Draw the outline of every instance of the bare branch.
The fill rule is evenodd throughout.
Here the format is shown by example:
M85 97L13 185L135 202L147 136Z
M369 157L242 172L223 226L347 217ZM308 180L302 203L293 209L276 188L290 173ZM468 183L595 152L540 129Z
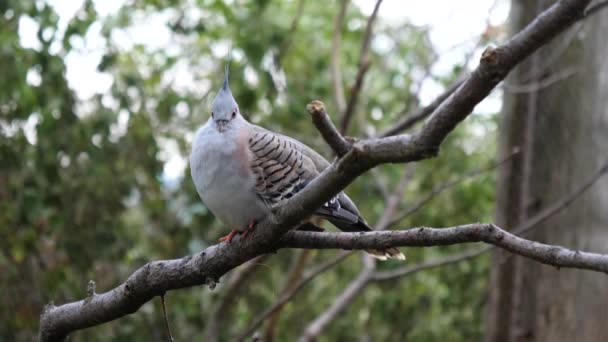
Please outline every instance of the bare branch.
M294 286L287 292L283 293L279 299L274 304L261 314L256 316L256 320L242 333L239 336L236 340L239 341L244 341L249 336L271 315L279 310L284 305L292 299L295 295L298 292L313 279L320 274L330 269L337 264L343 261L349 256L353 254L353 252L340 252L337 256L318 266L309 272Z
M511 230L512 234L521 235L526 234L541 223L552 217L566 208L571 204L602 177L604 174L608 173L608 162L592 175L582 184L570 193L551 205L529 218L524 222ZM427 261L417 265L407 266L397 269L388 271L378 272L374 273L374 279L379 281L392 279L409 275L420 271L463 261L476 257L497 247L495 246L487 246L480 249L471 250L441 258L435 260Z
M556 83L564 80L576 74L579 70L578 68L572 67L553 74L541 80L524 84L515 84L503 83L503 88L508 92L517 94L518 93L525 93L536 92L543 89L548 87Z
M311 323L306 331L309 333L308 337L313 336L318 336L323 329L329 325L339 312L335 307L339 307L342 311L351 303L356 295L360 294L371 281L384 281L409 276L421 271L452 264L472 259L496 248L497 247L492 245L463 252L412 265L405 266L397 269L386 271L376 271L372 274L368 272L369 277L364 277L363 273L368 269L364 268L358 278L352 283L348 287L345 291L350 293L347 300L340 298L313 323ZM604 174L608 171L608 162L582 184L582 185L560 200L513 229L514 234L526 232L563 210L595 183ZM364 284L362 278L366 279ZM331 316L329 312L335 313Z
M295 34L298 28L300 20L304 11L304 6L305 0L299 0L295 14L290 27L289 32L286 36L287 38L279 47L278 51L276 55L275 63L278 69L280 66L280 64L284 56L291 46L296 35Z
M339 314L343 312L359 293L365 288L372 278L374 268L367 266L360 273L355 280L348 285L334 301L330 307L308 325L299 339L300 342L314 341L320 334ZM366 255L365 254L363 258L372 258Z
M517 148L501 160L493 163L489 165L467 173L460 177L435 186L430 192L426 194L412 205L400 215L392 220L386 227L390 227L397 224L417 211L441 193L455 186L468 179L473 178L493 170L499 167L510 160L512 158L520 152Z
M412 112L407 114L391 127L380 133L378 137L382 138L398 134L412 127L417 123L423 120L435 111L451 94L455 92L464 81L463 79L457 81L436 98L433 102L426 106L415 110Z
M586 18L591 16L597 13L601 10L608 6L608 1L603 1L599 3L598 3L593 6L589 7L584 13L584 17Z
M205 340L212 341L217 341L223 324L228 315L231 308L240 295L244 292L244 286L248 283L247 279L254 275L257 266L266 259L270 255L263 255L251 260L244 265L235 272L234 277L230 278L230 283L224 293L222 299L215 309L213 314L208 322L205 334Z
M416 247L459 244L473 242L485 242L502 248L513 253L530 258L542 263L558 267L586 269L604 273L608 273L608 255L571 250L557 245L550 245L524 239L516 236L492 224L484 224L478 223L446 228L432 228L422 227L399 231L376 231L364 233L326 233L290 231L283 238L283 246L290 248L342 249L354 249L358 250L371 249L380 249L394 247Z
M327 113L323 103L318 100L314 100L307 105L307 110L311 115L313 123L319 131L324 139L338 157L342 157L351 148L351 144L338 132Z
M406 166L403 171L403 175L394 191L385 199L386 205L382 215L378 221L375 226L375 230L385 230L393 219L396 211L403 198L403 194L408 184L413 176L415 169L413 166L409 167Z
M418 272L434 268L448 265L460 262L474 258L492 249L489 245L488 247L467 251L433 260L427 261L409 266L386 271L376 272L372 277L374 281L385 281L412 275Z
M512 252L560 267L576 267L601 271L608 271L608 256L597 254L571 251L560 247L541 244L519 238L492 225L481 224L437 230L426 228L397 232L377 231L363 234L343 233L339 234L299 232L289 231L368 169L383 163L415 161L435 156L445 138L506 75L514 66L566 28L584 17L584 11L591 0L560 0L544 12L505 45L495 49L486 49L479 66L453 94L437 108L420 131L415 134L357 141L344 156L336 161L274 213L258 223L257 228L244 239L238 237L230 243L223 243L209 247L197 254L180 259L150 262L131 275L126 282L111 290L88 299L57 306L48 304L41 316L39 337L41 341L63 341L70 332L113 320L137 311L144 303L166 291L203 284L213 285L227 272L248 260L284 247L343 248L386 248L392 246L407 246L437 245L481 241L495 244Z
M341 0L339 10L334 23L334 30L332 39L331 60L331 73L335 99L339 113L343 113L346 108L346 103L342 78L340 55L341 50L340 47L342 28L344 19L348 5L349 0Z
M312 250L304 250L299 255L295 255L291 266L289 272L286 276L284 281L283 288L281 291L281 295L288 293L297 285L297 283L301 278L303 271L310 259ZM264 341L273 341L274 339L277 324L280 318L281 311L283 307L276 310L269 318L264 337Z
M345 110L342 114L342 119L340 125L340 131L342 134L346 134L354 113L358 100L360 91L362 87L365 75L370 67L371 63L369 59L369 48L373 33L373 26L379 10L382 0L377 0L372 13L368 19L359 55L359 63L354 85L351 88L350 96Z

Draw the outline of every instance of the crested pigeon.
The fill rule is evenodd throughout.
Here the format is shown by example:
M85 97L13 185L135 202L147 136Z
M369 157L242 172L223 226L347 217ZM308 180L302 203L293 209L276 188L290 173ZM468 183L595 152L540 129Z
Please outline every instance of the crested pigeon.
M230 90L228 79L228 68L226 67L223 84L213 102L211 115L207 122L197 130L193 143L190 158L191 175L199 195L207 208L224 224L233 230L219 241L231 241L233 237L244 229L242 239L260 221L269 214L274 206L279 206L303 188L324 169L329 166L329 162L306 145L292 138L272 132L248 122L240 113L239 107ZM313 214L327 220L343 231L350 232L373 230L361 216L356 206L346 194L341 192ZM373 256L382 260L389 258L404 260L404 256L396 247L380 250L366 250Z

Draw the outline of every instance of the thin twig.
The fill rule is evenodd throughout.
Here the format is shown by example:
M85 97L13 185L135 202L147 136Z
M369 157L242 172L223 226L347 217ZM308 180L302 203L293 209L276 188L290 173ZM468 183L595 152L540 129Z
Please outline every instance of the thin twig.
M246 292L242 290L247 289L248 279L255 274L256 269L260 263L267 259L269 255L263 255L251 260L239 268L235 272L222 296L221 300L214 310L206 325L205 340L212 341L217 341L223 324L226 319L229 318L230 311L239 297Z
M345 135L352 120L361 90L363 85L365 75L370 67L371 63L369 59L369 48L373 34L373 26L377 16L382 0L377 0L372 13L368 19L360 51L358 69L353 86L351 87L351 91L345 111L342 114L342 119L340 123L340 130L341 134Z
M593 6L589 7L586 11L585 10L584 17L587 18L597 13L601 10L608 6L608 1L605 1L598 3Z
M299 339L300 342L314 341L320 334L339 314L343 312L354 299L369 283L372 278L374 267L367 266L361 271L355 280L350 283L324 312L307 325ZM362 257L371 259L371 257L365 255Z
M349 1L350 0L341 0L339 9L334 22L334 28L332 40L331 59L331 73L334 92L334 96L339 113L343 113L346 108L346 103L342 75L340 58L341 48L340 48L342 29L344 20Z
M355 254L352 252L341 252L334 258L320 265L306 273L297 284L297 285L291 288L290 291L283 293L279 299L270 307L256 317L255 321L250 324L235 340L238 341L245 341L269 316L273 314L289 301L306 285L313 279L320 274L328 270L345 259L349 256Z
M403 200L403 194L406 188L414 174L415 169L414 165L404 167L402 178L401 176L400 180L395 189L385 200L385 208L383 213L378 221L375 226L375 230L383 230L387 229L389 225L394 218L395 213L399 205Z
M378 135L379 138L382 138L398 134L410 128L430 115L450 96L453 94L464 81L465 80L461 78L448 88L431 103L425 107L419 108L407 114L395 124Z
M474 258L486 252L492 248L490 247L484 247L455 254L433 260L427 261L412 265L406 266L392 270L376 272L372 277L374 281L382 281L391 280L408 276L418 272L430 269L464 261Z
M510 160L512 158L519 153L519 149L514 149L511 153L502 159L489 165L480 168L469 172L460 177L435 186L432 190L421 198L388 224L388 227L392 227L419 210L437 196L443 192L467 180L478 176L488 172L494 170Z
M164 320L165 326L169 341L171 342L175 341L172 335L168 319L165 302L165 293L164 293L160 295L161 304Z
M275 63L277 69L281 68L281 63L283 59L293 43L293 41L296 37L296 33L299 25L299 23L304 11L305 0L299 0L297 7L296 12L290 26L289 32L285 35L286 39L280 45L276 54Z
M564 80L576 74L580 68L572 67L553 74L541 80L531 82L524 84L512 84L505 82L503 83L503 87L507 92L516 94L523 93L527 93L536 92L543 89L548 87L556 83Z
M298 281L301 279L303 270L309 261L312 250L303 250L302 253L296 255L284 282L283 288L281 292L281 296L285 293L289 292L296 286ZM282 308L278 308L269 318L264 339L266 341L273 341L277 324L279 320Z
M583 194L605 174L608 172L608 162L604 166L599 169L593 174L583 183L574 190L551 205L529 218L524 222L511 230L511 233L518 235L524 235L536 228L542 223L564 210ZM420 271L428 269L447 265L474 258L496 248L497 247L493 245L481 248L463 252L434 260L428 261L417 265L407 266L401 268L388 271L376 272L374 275L374 280L382 281L407 276Z

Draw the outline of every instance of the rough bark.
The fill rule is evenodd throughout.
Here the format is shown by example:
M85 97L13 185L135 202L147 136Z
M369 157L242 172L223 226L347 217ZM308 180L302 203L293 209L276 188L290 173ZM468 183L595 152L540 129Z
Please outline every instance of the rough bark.
M534 214L570 190L578 180L602 163L608 154L608 113L605 100L608 96L608 63L604 60L607 54L608 14L603 12L585 22L567 49L558 48L563 42L558 40L539 51L536 61L532 58L517 68L510 79L517 83L532 82L547 75L558 73L568 68L576 68L577 73L566 80L531 92L506 95L501 128L501 151L504 153L531 140L525 133L530 130L532 137L531 150L522 149L522 154L499 173L496 221L501 226L515 226L517 220ZM605 276L572 270L561 270L530 262L519 257L506 257L502 252L495 252L490 280L490 293L486 326L486 341L603 341L608 334L608 326L603 322L608 310L608 289ZM563 244L579 249L591 249L603 253L608 251L608 181L600 180L591 190L569 208L541 225L530 238L552 244ZM517 32L531 21L541 9L553 3L545 0L513 0L511 18L513 32ZM526 181L526 157L530 157L530 174ZM573 222L577 222L577 230L568 229Z

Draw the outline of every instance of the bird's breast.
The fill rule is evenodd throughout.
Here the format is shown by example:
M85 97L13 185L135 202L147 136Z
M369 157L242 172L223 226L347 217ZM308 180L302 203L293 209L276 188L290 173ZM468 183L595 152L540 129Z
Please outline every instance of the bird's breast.
M253 190L255 185L255 179L251 170L251 159L246 132L236 132L231 136L225 133L212 132L198 133L193 146L191 157L191 173L198 192L205 205L224 223L234 227L243 225L249 219L254 216L259 216L258 199Z

